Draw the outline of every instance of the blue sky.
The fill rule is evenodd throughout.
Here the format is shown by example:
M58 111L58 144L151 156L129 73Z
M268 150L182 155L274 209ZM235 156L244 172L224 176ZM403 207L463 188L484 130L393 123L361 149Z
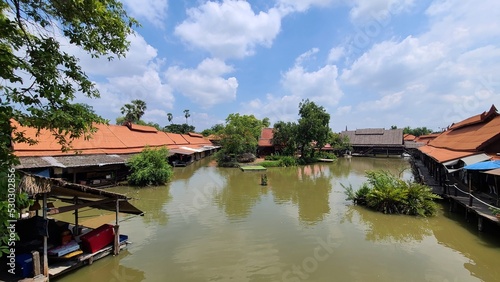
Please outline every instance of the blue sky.
M259 118L269 117L272 123L279 121L297 121L298 105L302 99L309 99L324 107L331 116L330 126L335 131L360 128L399 126L425 126L436 130L489 109L492 104L500 105L500 7L495 0L474 1L352 0L299 0L211 1L125 0L124 4L127 11L143 24L130 39L131 46L126 58L109 62L103 59L91 59L78 49L68 46L69 50L80 58L83 68L100 90L102 99L92 100L79 97L76 101L91 104L96 112L113 123L120 114L120 107L134 99L146 100L147 110L142 120L168 125L167 112L174 115L174 123L185 123L183 109L190 109L190 123L199 131L223 122L229 113L252 114Z

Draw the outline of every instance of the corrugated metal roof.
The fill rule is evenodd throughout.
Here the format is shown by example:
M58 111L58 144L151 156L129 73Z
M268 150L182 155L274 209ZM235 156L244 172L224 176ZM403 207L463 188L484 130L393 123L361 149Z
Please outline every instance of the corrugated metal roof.
M389 130L381 129L358 129L351 131L345 131L341 132L341 135L348 136L350 141L351 145L356 146L403 146L403 129L393 129Z

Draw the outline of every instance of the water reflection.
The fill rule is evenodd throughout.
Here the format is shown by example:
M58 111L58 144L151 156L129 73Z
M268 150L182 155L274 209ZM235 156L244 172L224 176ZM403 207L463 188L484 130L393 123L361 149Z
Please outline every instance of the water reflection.
M144 187L140 188L124 186L122 187L116 187L109 190L124 194L133 199L130 202L145 213L143 217L144 223L148 224L162 225L166 225L168 221L169 216L163 208L168 202L172 200L172 197L170 193L170 185L166 186L150 187Z
M229 219L241 219L247 217L256 203L257 203L262 195L267 193L267 189L263 189L260 185L260 178L261 174L253 172L243 172L238 169L221 169L221 173L228 183L220 190L215 193L214 197L214 201L219 208L223 210Z
M145 280L145 273L141 270L131 267L126 266L121 262L127 259L124 258L131 254L126 249L120 252L119 257L107 257L95 262L89 267L83 267L76 272L71 274L71 281L75 282L84 281L98 281L121 282L136 282ZM53 281L64 280L66 276L64 276ZM79 275L73 275L77 273Z
M440 220L440 218L432 219L436 223L432 225L434 235L440 244L456 251L465 256L468 260L463 264L465 269L469 270L472 275L484 281L499 281L500 277L500 272L498 256L500 252L500 242L498 239L498 235L479 232L474 224L467 223L463 221L463 215L453 214L449 213L446 205L443 210L443 215L454 220ZM466 232L456 232L457 227ZM477 248L478 243L483 247Z
M366 209L365 207L350 205L352 206L348 206L343 221L356 224L361 224L366 231L365 239L373 242L402 243L421 242L427 237L432 236L433 232L429 225L428 220L424 218L401 215L388 215Z

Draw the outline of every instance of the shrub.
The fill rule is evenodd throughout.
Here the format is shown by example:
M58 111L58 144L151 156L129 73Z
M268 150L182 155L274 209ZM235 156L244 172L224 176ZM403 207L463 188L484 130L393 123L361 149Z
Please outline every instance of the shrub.
M318 152L315 156L319 158L330 159L336 160L337 158L337 156L335 154L322 151Z
M347 187L343 185L348 200L352 200L356 204L365 205L371 208L384 213L429 216L434 215L437 210L437 206L434 201L441 198L433 193L431 188L422 184L407 182L386 171L379 170L366 172L367 180L358 191L354 192L351 184Z
M284 167L289 167L296 166L297 164L297 162L295 158L291 156L282 156L279 161L279 166Z
M167 160L168 154L168 149L164 147L157 149L152 149L147 147L139 154L131 158L127 163L130 168L130 173L127 179L130 185L137 186L162 185L169 181L173 175L172 169Z
M262 166L265 167L280 167L280 161L264 161L258 164Z
M265 160L274 161L279 160L283 157L281 156L280 155L276 153L277 154L274 154L268 155L264 157Z

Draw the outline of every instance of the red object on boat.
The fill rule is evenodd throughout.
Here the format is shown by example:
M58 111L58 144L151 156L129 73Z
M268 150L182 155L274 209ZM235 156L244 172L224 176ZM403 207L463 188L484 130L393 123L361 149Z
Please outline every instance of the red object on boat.
M105 224L81 236L80 238L82 245L82 249L87 252L94 253L113 243L114 239L114 226L107 224Z

